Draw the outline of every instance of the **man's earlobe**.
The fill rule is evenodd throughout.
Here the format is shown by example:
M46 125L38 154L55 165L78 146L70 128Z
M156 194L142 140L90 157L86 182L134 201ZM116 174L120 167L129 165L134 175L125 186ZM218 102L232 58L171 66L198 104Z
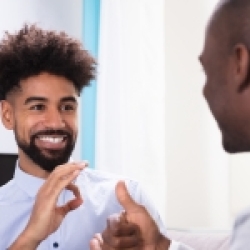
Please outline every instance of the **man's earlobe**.
M235 69L235 82L237 85L238 92L242 92L243 91L248 87L250 86L250 77L249 52L247 48L244 44L238 44L234 47L234 51Z
M2 122L6 129L12 130L13 129L13 125L12 108L9 102L8 102L4 100L2 101L1 102L1 118Z

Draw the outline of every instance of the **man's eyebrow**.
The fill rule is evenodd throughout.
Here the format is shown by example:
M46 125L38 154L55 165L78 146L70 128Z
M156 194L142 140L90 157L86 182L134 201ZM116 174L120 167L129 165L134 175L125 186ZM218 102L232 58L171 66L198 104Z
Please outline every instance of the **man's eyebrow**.
M34 96L30 97L29 97L25 100L24 104L26 105L32 102L39 101L45 102L49 100L48 99L44 97Z
M64 102L72 102L77 103L77 99L73 96L69 96L61 98L61 100L59 101Z
M26 99L24 104L26 105L32 102L42 101L43 102L48 102L48 98L37 96L31 96L33 97L29 97ZM72 102L77 103L77 99L73 96L66 96L68 97L64 97L60 99L60 102Z

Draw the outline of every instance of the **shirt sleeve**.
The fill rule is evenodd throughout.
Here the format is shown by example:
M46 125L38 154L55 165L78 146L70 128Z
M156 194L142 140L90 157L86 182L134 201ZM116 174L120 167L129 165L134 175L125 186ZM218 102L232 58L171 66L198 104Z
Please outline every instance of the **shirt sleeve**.
M141 187L139 183L134 181L128 181L130 182L126 182L128 189L130 193L135 200L137 202L145 207L149 213L156 223L160 231L163 235L167 237L167 231L165 226L158 212L153 203L149 198Z
M130 193L136 201L145 207L151 216L155 221L161 233L166 237L168 237L167 230L158 212L155 207L146 194L137 182L133 182L126 183ZM194 250L194 249L183 244L175 241L171 241L171 244L169 249L167 250Z
M169 249L167 250L194 250L194 249L181 243L175 241L171 241L171 244Z
M249 209L245 211L239 216L238 217L235 222L232 236L231 241L231 245L230 243L231 248L229 249L233 250L246 249L250 244L250 239L249 235L250 227L250 213Z

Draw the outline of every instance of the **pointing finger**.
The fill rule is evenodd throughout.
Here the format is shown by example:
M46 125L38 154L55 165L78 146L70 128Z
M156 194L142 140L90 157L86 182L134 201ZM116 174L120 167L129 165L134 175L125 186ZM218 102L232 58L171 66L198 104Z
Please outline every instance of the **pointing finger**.
M68 185L78 176L82 169L86 167L86 163L74 164L76 163L72 163L63 166L63 165L54 170L50 175L46 182L45 188L49 193L55 195L53 196L58 196L59 194L62 190L64 188Z
M135 212L138 210L139 206L140 205L136 203L131 196L128 191L124 181L119 181L116 186L116 195L118 200L121 205L125 210L127 212Z

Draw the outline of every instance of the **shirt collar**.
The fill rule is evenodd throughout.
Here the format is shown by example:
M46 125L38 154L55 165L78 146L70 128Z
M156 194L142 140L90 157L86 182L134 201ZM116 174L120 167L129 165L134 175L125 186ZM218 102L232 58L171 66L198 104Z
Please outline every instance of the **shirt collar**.
M36 196L38 191L41 187L45 181L44 179L36 177L26 173L22 170L21 170L17 160L14 176L14 180L21 189L28 194L28 196L32 197L32 198Z

